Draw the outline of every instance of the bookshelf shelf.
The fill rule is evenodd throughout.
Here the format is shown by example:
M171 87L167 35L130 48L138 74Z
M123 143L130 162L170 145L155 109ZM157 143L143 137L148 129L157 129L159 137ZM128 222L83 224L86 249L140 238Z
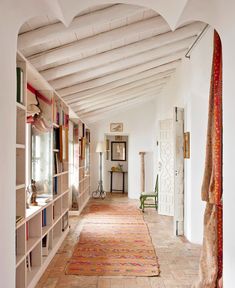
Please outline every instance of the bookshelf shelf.
M32 251L41 239L39 237L35 237L33 238L29 238L27 241L27 253L31 252L31 249Z
M23 144L16 144L16 149L25 149L25 145Z
M51 230L52 226L53 225L47 225L49 226L42 227L42 238Z
M25 184L18 184L20 185L16 185L16 190L18 190L24 188L25 188Z
M18 229L25 224L25 220L24 218L21 222L20 220L20 223L17 223L16 227L16 231Z
M26 110L26 106L23 105L23 104L16 102L16 107L22 110Z
M58 177L65 174L68 174L68 171L63 171L65 172L61 172L53 175L53 177Z
M16 258L16 269L25 259L25 254L21 254L23 255L17 255Z
M26 220L29 220L43 209L42 208L41 206L30 206L30 208L26 210Z
M55 123L53 123L53 127L58 128L59 128L59 125Z

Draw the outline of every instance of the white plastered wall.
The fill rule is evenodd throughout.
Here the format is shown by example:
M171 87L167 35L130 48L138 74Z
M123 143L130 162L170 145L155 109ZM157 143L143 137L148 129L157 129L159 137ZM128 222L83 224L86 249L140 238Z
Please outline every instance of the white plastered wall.
M157 98L156 105L156 126L159 120L173 118L173 110L174 106L182 107L185 111L185 131L190 131L191 143L191 158L185 160L185 235L191 242L198 243L202 243L203 235L203 224L204 204L201 200L201 186L203 174L205 159L206 137L210 79L212 60L213 34L213 29L209 29L195 47L192 52L190 59L184 59L177 69L175 74L164 89L161 96Z
M154 125L149 125L154 123L155 111L154 102L152 101L136 106L131 109L112 116L106 119L90 125L92 137L91 150L91 186L94 191L98 183L98 172L99 167L98 156L95 152L95 146L100 141L104 141L104 135L110 133L110 123L122 122L124 128L123 133L128 135L128 196L134 199L138 199L140 194L140 159L139 152L142 151L147 152L145 157L146 177L145 186L147 190L152 191L153 189L153 177L154 179L153 166L154 134ZM104 179L104 186L107 187L108 179Z
M106 0L90 0L86 1L78 0L59 0L45 1L27 0L23 1L9 0L2 0L0 4L0 35L1 41L0 52L0 83L1 87L0 130L1 140L0 149L0 188L1 186L0 195L2 205L0 211L0 228L1 232L0 253L1 257L0 268L1 285L6 288L10 288L15 287L15 257L14 253L15 249L14 245L15 237L15 211L14 207L15 199L15 64L16 42L17 33L20 26L29 18L40 15L44 15L51 13L61 19L65 18L67 23L71 21L73 16L83 9L89 6L101 4L113 3L116 1ZM234 18L235 4L234 0L184 0L180 1L164 0L131 0L121 1L117 2L139 5L146 5L161 13L173 29L186 21L191 21L200 20L208 23L218 30L222 39L223 49L223 72L224 82L223 86L224 108L224 140L223 144L224 150L224 195L223 199L224 205L224 287L229 288L234 288L235 254L235 242L234 211L235 195L234 191L235 135L234 125L235 121L235 112L234 114L235 100L234 70L235 64L235 22ZM188 114L191 111L187 107Z

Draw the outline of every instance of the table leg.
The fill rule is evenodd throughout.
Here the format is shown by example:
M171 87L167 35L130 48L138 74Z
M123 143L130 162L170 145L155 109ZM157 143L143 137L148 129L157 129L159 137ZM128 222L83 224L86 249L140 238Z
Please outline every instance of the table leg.
M122 192L124 195L125 189L125 173L123 171L123 188Z
M110 172L110 193L112 193L112 182L113 178L112 180L113 176L113 174L114 173Z

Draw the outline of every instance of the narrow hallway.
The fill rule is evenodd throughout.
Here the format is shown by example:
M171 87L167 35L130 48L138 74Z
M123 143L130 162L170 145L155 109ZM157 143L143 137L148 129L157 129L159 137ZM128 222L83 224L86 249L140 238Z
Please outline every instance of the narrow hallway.
M88 276L66 275L65 272L68 262L73 253L74 248L85 222L87 222L87 214L85 214L94 203L98 208L100 204L122 204L124 210L126 205L133 205L138 207L138 201L129 199L125 196L119 194L111 196L108 194L106 199L101 202L101 200L90 200L84 212L81 216L72 216L70 219L71 228L68 236L43 275L36 287L39 288L67 288L71 287L84 288L155 288L169 288L174 287L183 288L190 287L196 278L198 271L198 264L200 252L200 246L191 244L185 241L181 238L176 238L172 236L172 219L169 217L159 216L154 209L146 209L144 215L144 219L148 227L160 266L160 277L145 277L123 276Z

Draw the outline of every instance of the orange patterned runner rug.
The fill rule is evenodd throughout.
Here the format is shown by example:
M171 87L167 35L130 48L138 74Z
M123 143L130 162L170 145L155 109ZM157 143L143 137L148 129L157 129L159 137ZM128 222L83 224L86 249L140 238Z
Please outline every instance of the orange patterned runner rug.
M83 214L84 218L84 225L79 238L79 242L76 245L72 256L66 268L66 274L88 276L159 276L159 265L147 226L144 221L142 213L135 206L128 204L110 204L100 203L90 205Z

